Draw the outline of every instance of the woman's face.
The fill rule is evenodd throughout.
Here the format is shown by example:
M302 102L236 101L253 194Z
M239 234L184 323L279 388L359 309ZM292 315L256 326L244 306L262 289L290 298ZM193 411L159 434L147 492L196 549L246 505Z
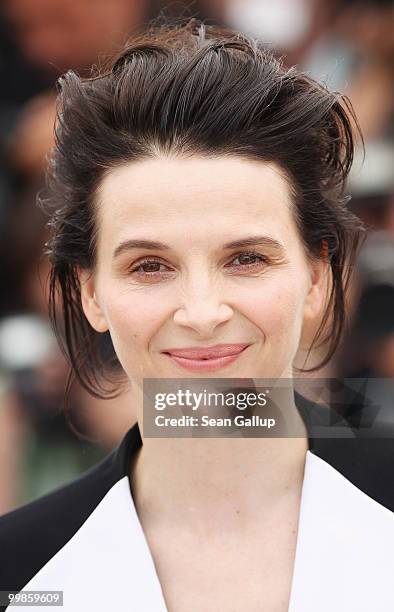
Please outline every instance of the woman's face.
M272 378L292 376L292 364L299 345L304 325L316 319L323 305L323 264L308 262L292 215L290 186L275 165L236 157L195 158L163 157L130 163L112 170L103 179L96 198L99 228L96 267L93 274L81 270L83 309L92 326L100 333L109 330L116 353L129 379L141 382L143 378L242 377ZM199 347L234 343L250 344L235 360L211 371L191 371L173 360L165 351L176 348ZM164 246L128 246L124 243L139 240L159 242ZM247 239L255 239L255 244L227 246Z

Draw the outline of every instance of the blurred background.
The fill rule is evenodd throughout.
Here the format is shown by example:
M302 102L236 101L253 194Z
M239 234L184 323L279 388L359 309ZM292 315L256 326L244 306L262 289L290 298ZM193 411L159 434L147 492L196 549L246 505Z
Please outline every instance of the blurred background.
M147 0L3 0L0 9L0 130L0 449L0 515L77 476L113 449L136 419L127 393L114 400L96 400L75 383L70 394L70 419L82 436L76 435L66 420L62 406L68 367L53 335L48 318L47 299L48 263L41 253L47 237L46 218L35 203L37 193L44 185L45 156L53 144L53 125L55 113L55 83L58 76L71 67L83 75L99 57L120 46L129 32L140 30L163 10L167 19L194 15L211 23L226 24L257 36L282 56L287 64L296 65L332 88L349 95L364 133L366 152L364 163L359 148L349 183L350 207L368 225L368 236L358 259L355 280L347 308L352 314L352 322L334 359L314 376L331 378L366 378L380 380L373 394L379 398L380 417L393 428L394 336L394 113L393 96L394 4L389 0L203 0L194 2ZM355 412L368 409L358 400Z

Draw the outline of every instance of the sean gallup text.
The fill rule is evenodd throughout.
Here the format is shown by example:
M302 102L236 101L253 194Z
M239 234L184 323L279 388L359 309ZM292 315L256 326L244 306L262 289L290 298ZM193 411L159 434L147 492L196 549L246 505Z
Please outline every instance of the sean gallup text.
M165 417L162 415L157 415L155 418L155 422L156 426L163 427L230 427L234 426L241 427L263 427L269 429L275 426L276 421L275 418L264 418L254 415L248 418L243 415L238 415L233 418L228 417L220 418L211 417L207 415L197 416L188 416L184 415L179 417Z

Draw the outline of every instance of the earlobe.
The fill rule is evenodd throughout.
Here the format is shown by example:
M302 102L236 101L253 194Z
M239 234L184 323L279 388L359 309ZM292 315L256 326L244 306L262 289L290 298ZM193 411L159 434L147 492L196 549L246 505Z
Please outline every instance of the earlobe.
M81 302L84 313L90 324L97 332L104 332L108 330L108 326L103 312L96 294L95 285L95 280L93 272L90 270L83 269L78 267L77 271L80 284Z

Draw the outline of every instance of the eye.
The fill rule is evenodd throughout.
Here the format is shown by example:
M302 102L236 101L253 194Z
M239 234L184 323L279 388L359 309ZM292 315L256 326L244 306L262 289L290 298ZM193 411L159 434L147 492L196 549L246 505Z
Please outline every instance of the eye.
M269 260L266 256L253 252L242 252L237 255L233 261L239 260L241 262L240 265L232 265L228 267L243 268L254 268L259 267L263 264L267 264Z
M154 277L162 274L159 272L160 266L166 266L160 260L152 258L147 259L143 260L129 270L130 273L133 273L137 276L144 277Z
M168 266L158 259L154 258L147 258L140 261L127 271L138 278L143 279L147 279L171 275L172 271L168 269ZM256 269L266 264L270 261L266 256L253 252L241 252L231 261L233 262L239 260L240 264L235 265L232 263L226 267L240 269ZM167 273L165 270L160 271L160 266L167 268Z

